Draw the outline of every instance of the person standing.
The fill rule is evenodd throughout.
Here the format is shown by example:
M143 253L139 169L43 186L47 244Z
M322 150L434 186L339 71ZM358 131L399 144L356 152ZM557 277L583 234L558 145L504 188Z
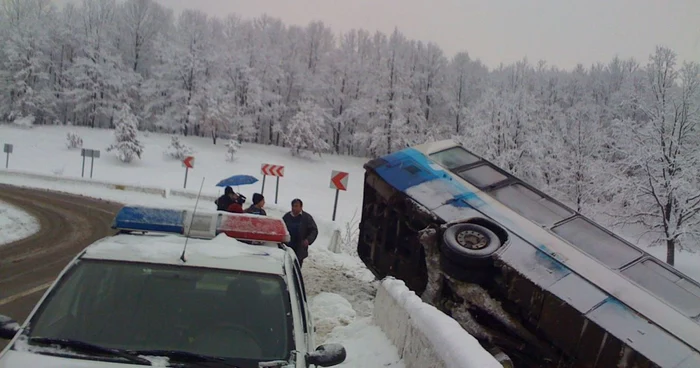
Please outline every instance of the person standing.
M282 218L285 223L290 234L290 242L285 244L294 250L301 268L304 259L308 257L308 248L316 239L318 235L318 228L313 217L309 214L303 211L303 201L297 198L291 201L292 208L290 212L286 213Z
M265 200L263 195L258 193L254 193L252 199L252 205L245 211L248 213L259 215L266 216L266 212L263 208L265 204Z
M226 186L223 195L213 202L217 205L217 211L227 211L228 207L233 203L236 198L236 195L231 186Z

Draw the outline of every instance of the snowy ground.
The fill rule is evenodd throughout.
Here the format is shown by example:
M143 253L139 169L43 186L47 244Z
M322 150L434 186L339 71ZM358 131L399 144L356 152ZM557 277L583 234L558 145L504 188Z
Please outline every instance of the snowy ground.
M216 195L222 190L213 186L219 179L236 174L249 174L260 178L260 163L282 164L286 166L285 177L281 179L278 205L274 205L274 180L268 177L265 190L268 215L280 217L288 210L290 201L296 197L303 198L305 209L314 216L319 226L319 238L310 248L309 258L305 260L302 272L317 327L317 343L338 342L346 347L347 359L340 367L381 367L404 368L396 349L371 319L377 284L372 275L353 253L351 247L343 247L344 253L336 254L327 249L335 229L343 229L346 223L352 221L354 213L361 203L362 167L364 160L339 157L300 159L289 157L284 149L243 144L239 159L232 163L225 161L225 149L223 145L212 146L210 140L198 138L183 138L185 142L197 148L195 168L189 172L188 189L198 189L203 177L207 176L202 193ZM58 128L54 127L33 129L30 135L26 130L0 126L0 134L4 143L14 143L14 153L10 158L10 168L41 173L49 175L80 177L81 163L79 151L65 148L66 131L78 131L85 143L84 147L103 150L112 140L111 132L102 130ZM169 144L169 136L154 134L144 139L147 152L142 162L136 162L130 166L119 163L113 156L103 151L102 156L95 164L95 179L120 183L182 188L184 170L179 162L163 157L162 152ZM73 193L131 204L185 208L193 208L195 200L171 196L167 200L156 195L99 188L52 180L33 179L0 175L1 182ZM349 191L340 194L337 222L330 221L335 192L327 187L332 169L350 172ZM249 198L262 187L260 182L253 185L236 188ZM208 201L201 201L198 208L213 210L214 205ZM85 175L89 177L89 160Z
M37 219L20 209L0 200L0 246L25 238L39 231L40 225Z
M335 191L329 188L331 170L349 171L348 192L340 192L337 220L341 224L348 220L361 203L364 174L362 166L366 159L329 155L300 158L290 156L288 149L244 143L234 163L226 161L226 140L219 140L215 146L210 138L190 137L180 137L181 141L194 149L195 166L188 174L187 189L198 190L205 177L203 194L222 194L222 188L215 187L216 183L223 178L238 174L250 174L261 180L255 184L233 189L251 198L253 192L260 192L262 184L261 165L265 163L285 166L284 177L280 179L278 203L287 208L293 198L302 198L305 209L316 217L331 217ZM113 133L109 130L52 126L35 128L28 130L0 124L0 144L9 143L14 144L14 151L10 158L9 168L60 176L80 177L82 161L79 149L67 149L66 133L75 131L83 140L85 148L101 150L101 158L95 159L93 178L97 180L143 185L160 186L179 189L183 187L185 171L180 161L166 157L162 154L170 144L170 135L158 134L139 135L145 149L141 160L136 159L130 165L119 162L114 154L104 151L113 141ZM275 178L267 177L264 192L267 204L274 204L275 194ZM86 160L85 177L90 177L90 158Z

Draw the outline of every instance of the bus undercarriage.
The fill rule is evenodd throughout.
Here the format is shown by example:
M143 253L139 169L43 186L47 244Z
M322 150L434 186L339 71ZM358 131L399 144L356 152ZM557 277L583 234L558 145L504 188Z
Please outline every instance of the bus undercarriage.
M594 368L623 367L628 368L657 366L587 319L571 305L539 287L510 266L493 257L467 259L456 257L444 243L443 236L449 226L409 197L394 189L370 170L366 173L358 253L360 258L377 277L393 276L401 280L425 302L433 305L453 318L497 357L507 355L507 359L500 360L505 367L550 368L589 367ZM498 225L483 219L472 219L469 224L490 230L501 244L508 244L508 233Z

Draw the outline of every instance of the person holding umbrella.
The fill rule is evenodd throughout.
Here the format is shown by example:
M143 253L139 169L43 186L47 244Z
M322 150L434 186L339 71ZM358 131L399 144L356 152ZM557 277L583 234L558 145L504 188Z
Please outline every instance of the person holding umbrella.
M237 199L236 194L230 186L225 186L224 194L214 201L217 206L217 211L226 211L229 206Z
M235 193L231 187L232 186L249 185L258 181L255 177L248 175L235 175L222 180L215 186L221 187L225 187L225 194L215 201L217 205L217 210L220 210L237 213L243 213L245 212L242 205L245 203L246 197L239 193Z

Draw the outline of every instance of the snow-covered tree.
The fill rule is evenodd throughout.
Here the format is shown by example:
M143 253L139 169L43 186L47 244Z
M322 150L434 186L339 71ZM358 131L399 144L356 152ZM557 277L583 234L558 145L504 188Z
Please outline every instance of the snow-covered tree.
M227 161L234 161L239 150L241 148L241 144L238 139L234 138L231 138L226 145L227 149L227 152L226 157Z
M170 145L166 149L164 153L170 157L178 160L182 160L193 152L192 148L181 142L180 137L176 136L172 136Z
M653 235L654 244L664 244L667 251L666 259L668 264L674 265L676 251L693 247L700 238L700 64L688 63L678 69L675 52L659 46L651 57L647 70L648 93L636 99L647 116L647 121L625 121L617 128L623 130L628 144L624 149L625 158L618 167L623 175L618 176L618 187L630 188L622 196L626 223L642 225L645 231Z
M135 156L140 158L144 150L144 147L138 138L138 123L135 116L131 110L125 103L118 112L116 118L116 126L114 134L115 136L115 143L106 148L108 152L115 151L119 160L126 163L131 162Z
M2 41L0 49L0 117L10 121L25 118L32 118L36 124L49 123L53 120L55 95L51 94L49 77L50 59L46 53L48 49L49 39L49 29L48 24L52 24L55 13L48 0L13 0L4 2L0 9L0 23L4 19L4 25L0 27L6 27L6 35Z
M297 156L301 155L305 150L319 155L330 148L329 144L323 139L323 134L325 130L325 126L323 113L319 107L313 102L303 102L299 110L290 121L284 132L284 140L286 145L290 147L292 155Z
M83 145L83 141L82 139L77 133L73 132L68 132L67 135L67 140L66 144L69 149L81 148Z

